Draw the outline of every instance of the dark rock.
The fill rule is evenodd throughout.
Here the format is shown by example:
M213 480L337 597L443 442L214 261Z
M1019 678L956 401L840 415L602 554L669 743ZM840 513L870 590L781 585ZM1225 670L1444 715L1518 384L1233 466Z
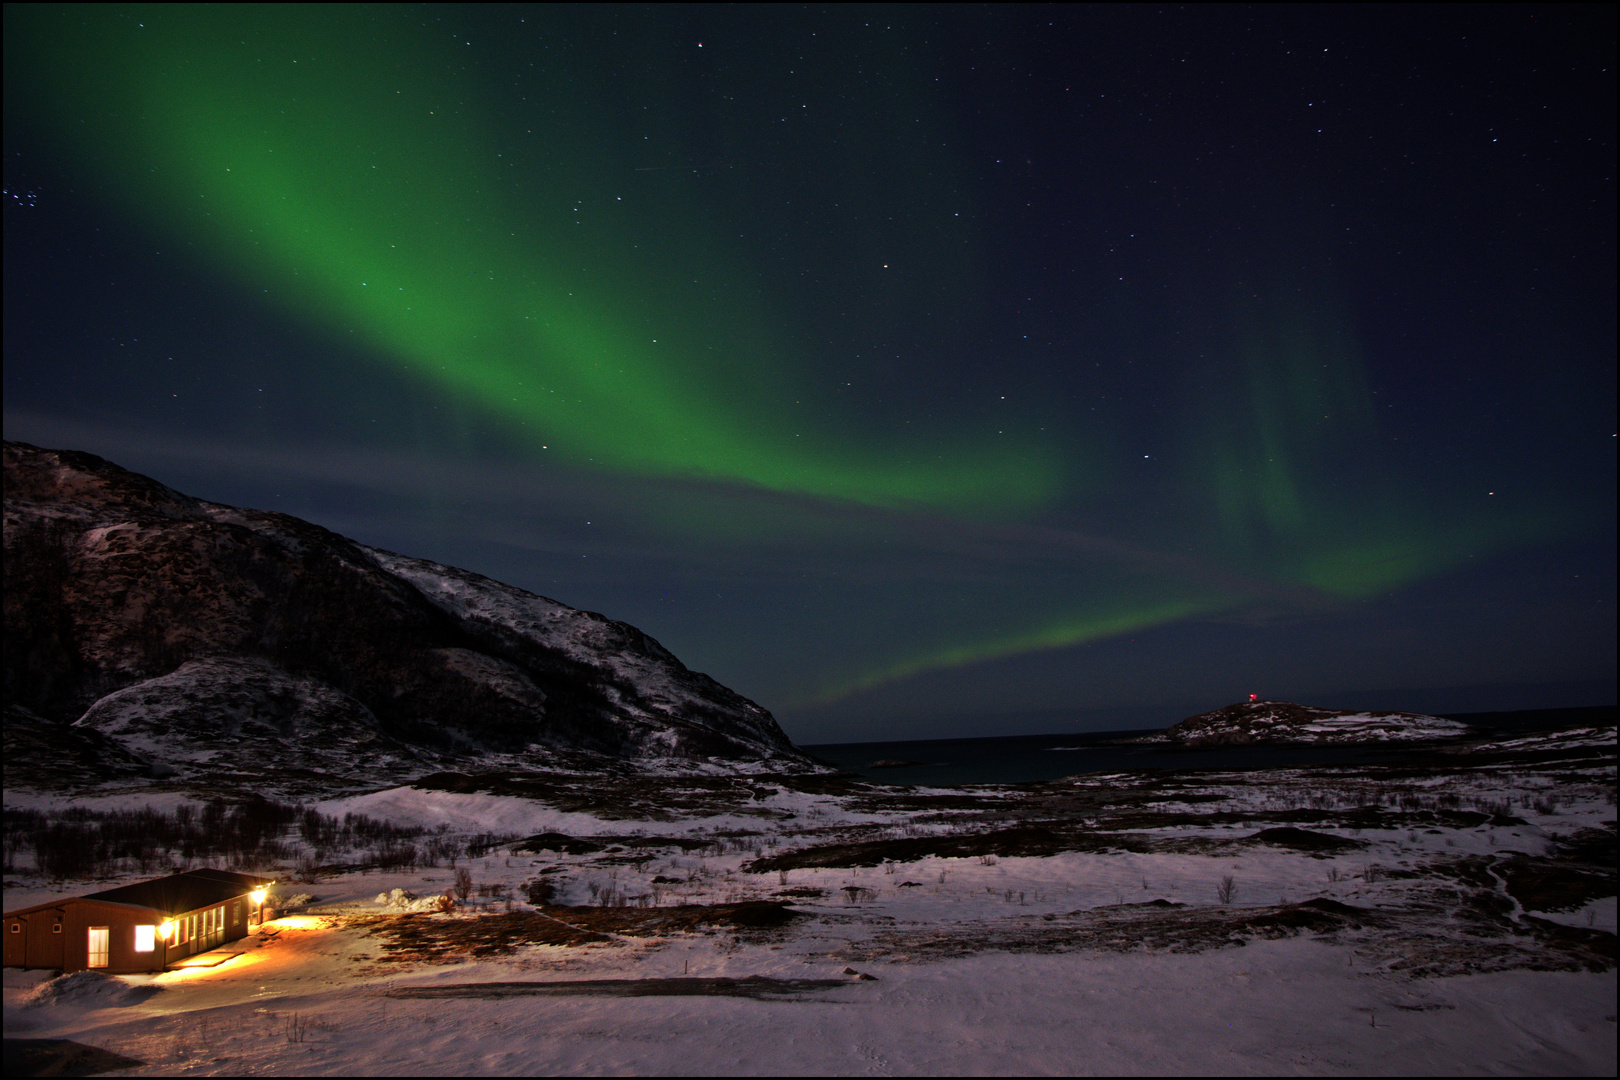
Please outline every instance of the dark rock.
M51 787L94 781L106 781L163 776L173 772L169 767L152 763L130 752L119 743L92 729L76 729L46 720L18 706L7 705L4 720L4 748L8 786L12 785L15 763L30 763L28 776L36 786Z
M1310 908L1347 917L1354 917L1366 915L1368 910L1340 902L1330 898L1318 897L1300 903L1293 906Z
M1497 862L1495 871L1504 881L1506 890L1526 911L1565 912L1578 910L1593 900L1616 895L1616 872L1613 866L1573 866L1561 861L1514 854Z
M805 899L816 899L826 895L826 889L806 886L799 886L777 891L776 896L783 897Z
M1250 841L1302 851L1313 852L1340 851L1363 848L1367 845L1360 841L1293 827L1284 826L1264 829L1249 837Z
M543 851L553 851L565 854L577 855L594 853L603 850L602 844L557 833L548 832L529 837L510 848L515 853L537 853Z

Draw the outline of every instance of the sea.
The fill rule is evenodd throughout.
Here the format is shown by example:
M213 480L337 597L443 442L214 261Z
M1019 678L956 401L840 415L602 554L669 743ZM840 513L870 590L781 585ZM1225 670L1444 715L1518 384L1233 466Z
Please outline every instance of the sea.
M1118 741L1150 734L1142 729L1121 731L880 742L804 745L799 748L819 760L870 782L899 785L936 786L1038 782L1087 773L1106 773L1146 769L1211 770L1386 762L1406 757L1424 744L1321 747L1241 747L1188 750L1166 745L1119 745ZM1612 707L1451 715L1483 733L1500 735L1615 723L1616 709ZM907 764L873 767L878 762L903 762Z

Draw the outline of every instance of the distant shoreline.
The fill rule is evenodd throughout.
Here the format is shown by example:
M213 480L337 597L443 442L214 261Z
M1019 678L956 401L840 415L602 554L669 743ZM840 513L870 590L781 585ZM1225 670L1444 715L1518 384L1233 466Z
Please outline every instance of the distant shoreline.
M900 740L802 746L798 749L848 778L874 783L943 786L1040 782L1083 773L1174 769L1204 771L1236 768L1295 767L1383 760L1393 755L1426 753L1435 743L1427 741L1320 743L1266 743L1209 747L1183 746L1149 738L1165 728L1153 728L922 740ZM1590 706L1569 708L1444 715L1466 729L1440 742L1494 737L1515 737L1616 724L1616 706Z
M1521 727L1536 729L1615 723L1620 719L1620 706L1611 705L1525 710L1461 713L1435 713L1431 715L1462 722L1481 728L1508 728ZM900 739L808 744L796 744L800 749L811 752L822 749L874 746L900 746L948 743L965 743L1027 739L1034 740L1059 739L1074 741L1095 742L1116 738L1139 736L1156 731L1165 730L1167 726L1089 731L1065 731L1016 735L959 737L939 739Z

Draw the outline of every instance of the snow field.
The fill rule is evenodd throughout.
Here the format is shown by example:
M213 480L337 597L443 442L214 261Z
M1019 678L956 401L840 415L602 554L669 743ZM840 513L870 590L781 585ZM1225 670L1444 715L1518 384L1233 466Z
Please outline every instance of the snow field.
M823 1074L909 1075L1448 1074L1459 1071L1564 1075L1611 1071L1615 1048L1612 975L1512 972L1419 983L1367 975L1346 961L1345 951L1297 938L1196 955L1080 954L1049 956L987 954L924 965L876 964L877 982L855 982L813 1000L761 1001L732 998L539 998L403 1000L351 985L341 950L323 950L315 933L299 955L288 950L279 972L242 968L252 979L227 984L222 973L163 976L169 991L125 1008L29 1009L26 1031L14 1031L11 980L7 990L8 1034L72 1037L150 1063L136 1074L427 1075ZM680 952L597 950L579 969L679 973ZM710 952L704 973L770 967L761 957ZM480 965L483 978L514 975L507 965Z
M1043 952L1040 935L1116 910L1123 920L1172 909L1131 907L1160 899L1195 917L1325 898L1374 912L1411 913L1436 894L1432 866L1464 858L1542 857L1582 830L1613 830L1613 764L1541 771L1504 767L1401 781L1407 797L1454 796L1458 808L1510 805L1514 818L1461 812L1419 828L1363 828L1326 819L1301 827L1365 847L1318 853L1248 841L1263 823L1213 821L1221 813L1281 813L1321 802L1347 807L1396 803L1364 776L1295 770L1206 774L1124 808L1113 806L1141 776L1079 777L1064 783L1079 796L1109 793L1096 809L1073 812L1092 829L1153 840L1159 851L1063 850L1040 856L925 857L867 867L802 867L750 874L751 861L818 845L957 835L1020 824L1018 795L999 789L913 789L894 799L806 794L780 785L768 797L671 820L617 820L518 798L397 788L317 804L323 814L355 813L463 836L491 833L514 839L456 866L471 873L474 894L445 921L527 909L525 885L551 881L556 903L712 904L788 897L806 916L768 934L711 929L522 948L504 955L442 963L391 963L382 929L400 908L375 901L396 889L427 898L454 885L452 867L325 874L308 883L284 879L276 891L315 895L274 924L280 934L231 944L222 964L118 981L157 992L40 994L41 973L5 972L5 1030L9 1037L72 1038L149 1063L136 1074L417 1075L486 1074L914 1074L1451 1073L1613 1074L1615 972L1518 970L1414 978L1389 960L1418 939L1313 935L1217 940L1186 952L1139 943ZM753 977L842 980L833 988L781 998L560 996L397 998L390 991L507 982ZM1614 896L1535 916L1578 930L1615 931ZM10 909L89 886L32 880L8 874ZM549 831L595 844L589 853L512 853L516 840ZM931 794L959 808L947 813L892 808L926 804Z

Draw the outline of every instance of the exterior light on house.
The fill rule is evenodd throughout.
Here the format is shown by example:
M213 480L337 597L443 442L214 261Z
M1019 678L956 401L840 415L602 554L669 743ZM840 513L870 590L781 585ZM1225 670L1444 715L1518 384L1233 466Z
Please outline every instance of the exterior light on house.
M175 928L175 922L172 920L165 920L158 928L158 934L166 943L172 938Z
M263 904L268 891L264 888L254 889L250 894L250 898L255 906Z

